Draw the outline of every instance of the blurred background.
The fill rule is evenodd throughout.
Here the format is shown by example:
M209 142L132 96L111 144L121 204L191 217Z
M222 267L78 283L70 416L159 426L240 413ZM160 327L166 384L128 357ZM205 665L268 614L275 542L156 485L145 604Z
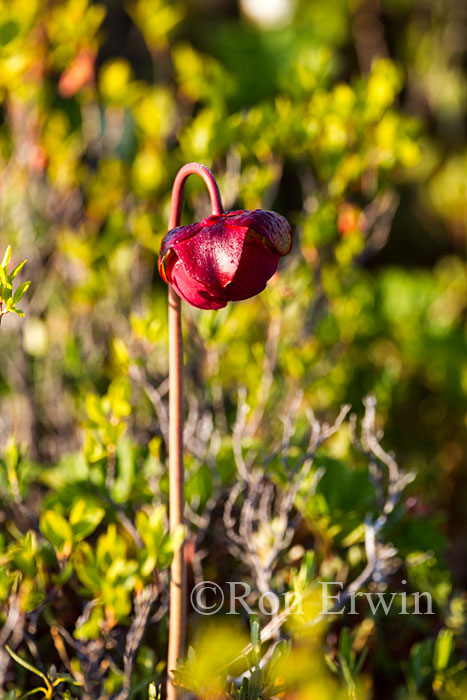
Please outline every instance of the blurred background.
M380 424L385 426L384 446L396 454L401 468L417 475L407 498L408 521L397 532L399 551L422 556L418 582L436 595L437 618L400 634L383 627L368 676L377 698L438 696L424 676L409 687L402 666L411 648L451 619L460 658L464 658L467 520L465 455L467 374L466 329L467 280L465 258L467 224L466 67L467 8L463 0L137 0L93 3L89 0L0 0L0 254L11 243L14 263L28 259L19 279L33 281L21 304L26 317L4 316L0 330L0 448L11 452L12 436L24 454L18 474L21 493L37 516L45 504L66 514L72 500L60 500L53 490L73 481L62 469L89 469L88 477L113 461L118 445L130 445L134 459L129 474L121 478L113 500L127 505L134 496L134 481L143 462L166 494L165 457L167 347L166 288L154 267L162 236L166 233L171 185L178 168L193 159L210 167L218 179L225 209L273 209L288 217L294 230L294 247L263 295L214 313L184 307L186 390L191 419L208 412L220 437L219 462L224 485L232 477L229 436L235 419L238 386L244 386L257 425L250 436L265 445L276 435L279 418L287 413L287 399L302 391L304 404L326 419L348 401L361 417L366 394L376 396ZM212 485L196 457L188 457L189 497L200 514ZM202 182L190 177L183 220L187 223L209 215L209 201ZM12 539L11 519L24 534L28 526L9 510L8 478L2 475L6 548ZM334 446L334 458L346 460L345 438ZM345 515L354 506L334 494ZM325 526L332 547L333 512Z

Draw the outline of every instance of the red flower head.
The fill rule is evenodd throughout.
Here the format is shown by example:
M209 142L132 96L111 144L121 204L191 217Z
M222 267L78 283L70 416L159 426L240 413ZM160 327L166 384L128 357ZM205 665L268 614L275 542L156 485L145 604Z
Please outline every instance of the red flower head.
M174 228L166 234L162 242L158 264L161 277L173 286L178 295L194 306L203 309L218 309L226 306L228 302L252 297L262 291L277 268L279 258L289 253L292 245L291 227L286 219L280 215L270 211L257 210L253 211L238 211L209 216L200 223Z

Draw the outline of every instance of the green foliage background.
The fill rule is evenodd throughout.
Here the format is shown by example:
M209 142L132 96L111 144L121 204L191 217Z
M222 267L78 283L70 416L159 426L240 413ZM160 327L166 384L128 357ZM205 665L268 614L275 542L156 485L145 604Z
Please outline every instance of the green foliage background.
M264 26L233 0L135 0L95 3L84 0L0 0L0 252L12 244L14 265L28 258L17 282L33 281L22 303L25 319L7 315L0 330L1 527L0 638L37 668L57 668L94 679L92 689L68 688L73 697L112 697L122 689L124 635L134 615L135 595L155 585L161 593L174 545L166 530L165 380L167 373L166 289L154 266L167 223L171 184L179 167L192 159L211 167L219 182L225 208L271 208L290 218L295 246L264 294L215 313L184 307L187 410L192 431L187 453L187 496L191 509L201 517L211 497L221 502L236 478L231 439L240 387L245 387L254 427L242 442L266 460L296 393L304 392L294 440L297 454L303 452L307 408L329 421L347 401L361 417L363 397L375 394L386 447L394 452L402 469L417 474L406 495L405 510L387 532L414 589L433 592L437 615L402 624L397 616L379 620L365 637L362 620L347 622L371 650L351 692L345 672L341 691L377 698L464 697L467 514L463 445L467 386L466 311L467 150L466 146L465 9L461 0L296 1L280 26ZM316 552L317 576L344 566L357 573L363 562L362 525L373 495L365 493L368 476L344 425L320 457L327 470L315 495L301 494L294 506L305 520L293 544ZM148 682L162 677L167 619L162 615L149 629L134 666L133 689L146 698ZM34 676L2 652L0 674L11 699L35 686ZM189 179L184 222L207 216L209 203L201 181ZM309 697L326 698L339 692L331 673L319 667ZM218 554L208 561L211 575L227 581L239 569L234 560L219 561ZM339 625L329 627L314 650L315 658L338 647ZM194 440L203 415L212 421L204 428L218 439L216 450ZM284 554L278 578L291 576L300 564ZM218 547L215 507L206 546ZM96 671L77 642L98 649ZM286 485L287 477L273 463L273 480Z

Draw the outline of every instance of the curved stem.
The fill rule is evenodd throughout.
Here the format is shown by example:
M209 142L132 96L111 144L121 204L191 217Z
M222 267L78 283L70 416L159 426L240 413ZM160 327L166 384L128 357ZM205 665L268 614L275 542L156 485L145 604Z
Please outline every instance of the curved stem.
M169 218L169 231L180 225L181 214L183 203L183 194L185 182L188 176L192 174L198 174L204 181L208 189L211 201L211 213L217 215L224 213L219 189L216 181L210 170L205 166L198 163L189 163L182 167L175 178L172 190L170 211Z
M181 299L170 284L168 294L169 368L169 487L170 531L173 532L183 521L184 499L183 436L183 345L181 321ZM183 546L175 553L171 568L169 628L169 637L167 667L168 674L167 683L167 700L177 700L177 691L171 680L171 673L183 653L185 632L185 569L184 550ZM169 231L179 226L182 212L184 184L189 175L197 174L203 178L210 194L212 214L221 214L223 210L220 194L216 181L210 170L199 163L189 163L181 168L175 179L172 191L169 219Z

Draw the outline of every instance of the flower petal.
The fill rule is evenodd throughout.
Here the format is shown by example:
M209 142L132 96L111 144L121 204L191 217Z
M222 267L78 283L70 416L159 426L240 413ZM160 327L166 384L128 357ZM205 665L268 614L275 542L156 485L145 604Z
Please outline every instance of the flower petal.
M229 300L235 301L249 298L263 291L266 286L267 282L272 276L276 272L279 260L279 256L272 252L257 240L252 240L247 237L236 275L231 283L225 288L225 292Z
M227 305L228 299L220 297L212 293L201 283L194 279L188 274L180 260L177 260L171 270L171 283L179 296L192 305L198 308L205 309L220 309Z
M225 226L224 216L212 217L207 226L202 225L196 235L179 240L173 245L173 249L180 259L189 275L209 288L221 290L227 286L233 279L237 271L242 253L244 241L248 230L248 226Z
M159 255L161 259L165 257L166 253L177 243L191 237L197 233L205 223L205 221L189 225L176 227L168 232L164 237L161 244L160 254Z
M275 252L279 255L283 256L289 253L292 246L292 234L289 222L282 216L274 212L263 210L256 210L252 211L240 211L230 212L225 215L226 223L235 226L247 226L271 243Z

